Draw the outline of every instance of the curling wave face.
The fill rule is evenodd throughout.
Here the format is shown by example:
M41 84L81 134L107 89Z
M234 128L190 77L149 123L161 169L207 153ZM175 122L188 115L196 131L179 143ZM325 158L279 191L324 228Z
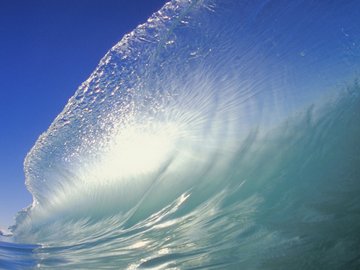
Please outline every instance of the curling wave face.
M89 79L82 84L50 127L38 140L25 159L26 184L33 197L33 204L19 214L12 229L15 241L39 244L30 255L31 263L38 268L83 269L105 267L170 269L200 267L207 268L254 269L326 267L355 267L359 264L356 249L360 242L356 235L360 222L359 182L360 90L356 80L360 69L360 3L351 0L345 4L315 3L311 1L274 2L270 1L179 1L168 3L145 23L126 36L107 53Z

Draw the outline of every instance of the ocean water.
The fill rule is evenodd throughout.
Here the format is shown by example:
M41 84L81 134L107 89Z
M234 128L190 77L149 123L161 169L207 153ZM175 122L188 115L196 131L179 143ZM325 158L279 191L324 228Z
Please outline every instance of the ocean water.
M360 1L315 1L179 0L170 2L108 51L90 77L79 87L62 112L40 137L25 159L26 186L33 196L33 205L19 212L10 237L0 237L0 269L360 269L360 102Z

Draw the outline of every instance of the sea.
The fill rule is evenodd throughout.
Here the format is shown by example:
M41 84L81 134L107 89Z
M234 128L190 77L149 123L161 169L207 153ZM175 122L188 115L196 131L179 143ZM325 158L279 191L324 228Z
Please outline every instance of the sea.
M24 168L27 188L34 198L32 204L18 213L10 236L0 236L0 269L290 269L360 269L360 1L261 0L174 0L169 2L110 49L90 76L76 91L48 129L41 135L25 159Z

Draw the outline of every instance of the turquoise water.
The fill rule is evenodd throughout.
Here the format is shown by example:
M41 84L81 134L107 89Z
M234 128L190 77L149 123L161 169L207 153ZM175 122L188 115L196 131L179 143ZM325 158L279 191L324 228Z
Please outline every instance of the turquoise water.
M174 1L167 4L144 24L125 37L107 53L89 79L82 84L46 132L41 135L25 160L26 184L34 199L33 204L18 214L16 223L11 229L14 236L0 239L0 268L11 269L353 269L359 268L360 184L360 87L358 82L360 62L360 3L351 0L345 3L315 3L311 1L274 2L270 1L206 1Z

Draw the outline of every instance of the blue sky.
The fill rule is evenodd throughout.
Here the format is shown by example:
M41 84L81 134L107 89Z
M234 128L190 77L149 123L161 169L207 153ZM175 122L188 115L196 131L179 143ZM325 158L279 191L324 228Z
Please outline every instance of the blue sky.
M5 227L11 224L13 216L20 210L31 203L31 196L26 189L24 184L23 161L26 154L34 144L39 135L44 132L64 106L80 84L85 80L95 68L99 61L112 46L120 40L122 36L144 21L164 4L167 0L53 0L49 1L45 0L19 1L4 0L0 2L0 154L0 227Z

